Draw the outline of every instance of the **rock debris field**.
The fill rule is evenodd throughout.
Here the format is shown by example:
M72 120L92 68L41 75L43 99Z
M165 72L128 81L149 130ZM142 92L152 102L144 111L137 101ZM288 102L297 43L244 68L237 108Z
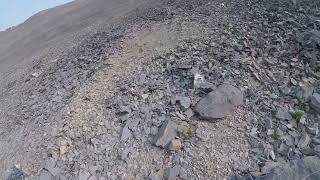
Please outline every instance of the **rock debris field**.
M84 34L74 46L60 51L54 48L48 53L20 68L10 69L14 73L23 70L22 76L2 75L0 103L0 179L13 180L28 179L51 180L136 180L140 179L159 180L191 179L258 180L320 180L320 135L319 131L320 117L320 1L309 0L167 0L154 2L145 2L111 22L103 23ZM99 1L89 0L88 7Z

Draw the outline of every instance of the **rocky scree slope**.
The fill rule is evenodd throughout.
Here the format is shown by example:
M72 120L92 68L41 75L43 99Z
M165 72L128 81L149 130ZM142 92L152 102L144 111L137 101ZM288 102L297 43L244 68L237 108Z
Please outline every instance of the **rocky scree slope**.
M128 25L115 27L117 48L104 48L110 37L107 32L102 31L92 36L74 51L75 58L71 62L79 65L64 69L64 58L54 64L55 71L47 75L58 74L77 72L81 81L74 81L79 78L62 78L71 82L75 82L72 93L66 96L66 105L57 109L62 109L46 140L45 151L42 151L45 161L39 165L31 166L35 159L16 159L18 163L8 178L71 179L256 179L319 179L319 93L318 61L319 51L319 2L309 0L299 1L251 1L247 0L217 1L193 1L167 1L145 11ZM42 75L32 75L31 82L50 82ZM47 102L56 102L57 94ZM41 108L40 114L52 108ZM37 71L46 66L34 66ZM67 88L62 94L70 93Z

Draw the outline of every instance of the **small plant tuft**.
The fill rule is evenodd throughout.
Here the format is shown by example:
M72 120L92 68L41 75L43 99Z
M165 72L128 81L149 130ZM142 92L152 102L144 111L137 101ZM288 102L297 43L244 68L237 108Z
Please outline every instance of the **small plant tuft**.
M193 130L191 127L188 127L183 130L177 130L178 136L183 139L187 139L190 138L191 134L192 136Z

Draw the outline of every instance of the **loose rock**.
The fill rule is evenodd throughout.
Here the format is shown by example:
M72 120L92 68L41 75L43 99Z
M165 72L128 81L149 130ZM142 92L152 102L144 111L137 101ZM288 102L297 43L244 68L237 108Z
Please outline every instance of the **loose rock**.
M319 166L320 168L320 159L314 156L310 156L300 160L295 160L283 166L277 166L279 167L273 169L270 174L268 174L262 177L259 178L262 180L276 180L274 179L281 180L297 180L306 179L306 177L308 177L307 179L320 179Z
M175 139L171 141L169 146L169 150L173 151L177 151L180 150L182 145L180 140L179 139Z
M39 180L52 180L53 178L51 174L49 174L51 173L46 170L42 170L39 177Z
M299 87L296 91L296 96L300 101L301 102L306 102L310 101L312 95L314 91L314 89L315 88L306 86L303 86Z
M310 102L311 107L315 109L317 112L320 112L320 94L316 93L315 92L311 98L311 104Z
M300 139L298 145L299 148L304 149L308 147L311 142L311 138L307 135L309 134L304 134Z
M225 117L233 112L237 106L243 105L243 93L238 89L231 85L225 84L221 85L217 89L210 93L199 102L196 106L195 111L199 114L201 118L205 119L210 120L220 119Z
M188 97L182 97L178 98L178 100L183 109L184 110L188 109L190 107L191 103L191 99Z
M165 170L161 169L160 170L153 174L149 175L148 180L162 180L162 179L164 175L164 171Z
M179 174L180 170L180 166L175 166L172 168L167 168L165 171L165 172L164 176L166 180L175 180L176 178Z
M154 140L154 144L163 148L170 143L170 141L174 139L177 135L176 130L178 126L177 125L177 124L170 120L168 120L163 124L159 130L157 135Z
M276 118L280 120L291 120L292 118L291 114L287 111L283 110L278 110L275 115Z

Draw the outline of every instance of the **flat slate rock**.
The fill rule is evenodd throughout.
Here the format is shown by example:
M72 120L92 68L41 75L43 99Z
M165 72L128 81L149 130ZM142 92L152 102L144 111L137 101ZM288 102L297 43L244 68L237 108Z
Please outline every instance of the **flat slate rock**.
M156 136L154 140L154 143L155 145L163 148L168 145L171 141L172 140L177 136L176 131L176 130L178 127L178 125L174 122L170 120L164 123L159 130L157 135Z
M297 160L292 161L281 167L278 167L272 170L271 173L261 177L260 177L256 179L265 180L303 180L301 179L308 180L319 180L320 178L320 160L318 157L314 156L308 156L303 159Z
M311 107L312 107L318 112L320 112L320 94L316 93L315 92L311 98Z
M197 112L200 116L200 118L211 120L220 119L225 117L233 112L237 106L243 105L244 98L243 95L242 91L235 87L231 85L225 84L221 84L218 88L211 92L205 97L198 102L195 108L195 112Z

